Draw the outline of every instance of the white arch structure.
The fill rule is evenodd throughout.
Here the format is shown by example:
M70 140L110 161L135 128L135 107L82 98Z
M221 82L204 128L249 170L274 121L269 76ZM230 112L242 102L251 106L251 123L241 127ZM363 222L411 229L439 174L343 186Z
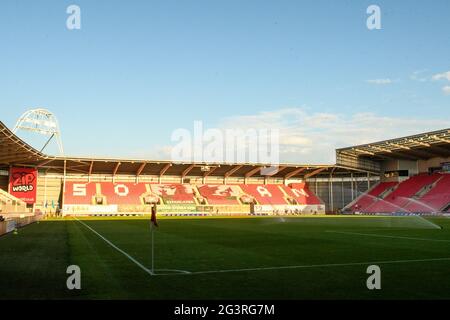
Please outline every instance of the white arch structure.
M59 149L60 155L64 155L63 143L62 145L61 134L58 122L54 114L48 110L41 108L29 110L22 115L17 122L12 132L15 133L19 130L29 131L37 133L42 135L51 136L41 150L41 153L51 140L55 137Z

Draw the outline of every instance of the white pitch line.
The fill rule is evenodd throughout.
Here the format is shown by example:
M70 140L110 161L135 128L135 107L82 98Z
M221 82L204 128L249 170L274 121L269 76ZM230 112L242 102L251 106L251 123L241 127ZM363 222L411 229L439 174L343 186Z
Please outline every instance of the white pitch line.
M152 271L147 268L134 258L124 251L115 245L110 241L95 230L85 223L80 220L76 218L75 219L95 234L102 239L113 248L119 252L121 253L147 273L153 276L154 274Z
M232 273L245 272L260 271L281 270L292 269L315 268L337 267L354 266L366 265L383 264L413 263L420 262L450 261L450 257L448 258L420 259L408 260L378 261L347 263L324 264L310 265L284 266L274 267L247 268L239 269L235 269L215 270L205 271L191 272L187 275L217 274L224 273ZM181 275L183 274L161 274L158 276L170 276Z
M156 271L177 272L179 273L171 274L167 273L163 274L156 274L144 266L138 261L121 249L119 248L110 241L88 225L76 218L76 220L98 236L116 250L124 255L151 276L164 276L187 275L215 274L224 273L250 272L253 271L278 270L294 269L313 268L338 267L363 265L382 264L410 263L421 262L450 261L450 258L419 259L409 260L378 261L365 262L347 263L324 264L310 265L285 266L273 267L246 268L240 269L234 269L216 270L192 272L181 270L176 270L162 269Z
M385 238L403 239L408 240L426 241L439 242L450 242L450 240L442 239L419 238L413 237L392 236L386 235L375 234L357 233L353 232L335 231L326 231L324 232L330 233L343 234L350 235L367 236Z
M155 269L155 271L162 272L167 272L165 273L155 273L154 276L160 276L171 275L182 274L186 275L192 273L189 271L182 270L170 269Z
M165 274L159 274L155 272L153 272L127 253L115 245L110 241L91 227L85 223L75 217L75 219L91 231L98 236L112 247L124 255L130 260L142 269L147 273L152 276L163 275L168 275L171 273ZM188 271L183 270L165 269L155 269L155 271L164 272L171 272L185 274L190 274L190 272Z

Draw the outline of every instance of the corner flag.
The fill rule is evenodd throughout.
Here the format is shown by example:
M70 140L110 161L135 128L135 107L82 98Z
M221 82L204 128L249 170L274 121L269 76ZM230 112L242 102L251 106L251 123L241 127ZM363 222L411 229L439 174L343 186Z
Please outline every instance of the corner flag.
M152 208L151 217L151 221L153 225L153 226L158 227L157 219L156 214L156 206L153 206Z
M154 253L154 228L159 226L158 225L157 221L156 212L157 210L156 205L153 205L151 211L151 274L154 275L154 266L155 262Z

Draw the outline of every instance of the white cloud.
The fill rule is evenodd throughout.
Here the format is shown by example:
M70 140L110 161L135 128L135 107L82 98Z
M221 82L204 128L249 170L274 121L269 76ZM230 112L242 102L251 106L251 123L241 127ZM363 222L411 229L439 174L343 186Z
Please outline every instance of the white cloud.
M368 143L405 136L450 127L450 120L432 119L381 116L373 113L361 113L347 114L316 112L309 112L307 108L300 108L287 108L271 111L266 111L251 115L242 115L229 117L222 120L216 128L220 130L235 129L245 130L250 129L265 129L278 130L280 137L280 163L325 164L335 164L335 149L343 147ZM155 159L170 159L172 146L160 146L153 149L152 153L146 153L144 157ZM193 124L185 126L189 131L193 131ZM205 131L209 124L204 123ZM446 91L450 92L450 86Z
M435 81L441 80L445 80L450 81L450 71L446 71L448 72L445 72L433 75L432 79ZM450 95L450 86L448 85L447 85L442 88L443 93L447 95Z
M250 116L238 116L225 119L220 125L221 129L232 128L238 128L242 129L253 128L257 129L262 128L278 129L280 133L280 161L295 163L335 163L335 149L338 148L384 140L449 127L450 121L438 119L418 119L402 117L385 117L371 113L356 113L348 115L331 113L308 112L303 108L289 108L270 112L263 112Z
M432 80L438 81L436 80L442 80L446 79L446 80L450 81L450 71L446 71L448 72L444 72L442 73L436 74L432 76Z
M371 84L382 85L384 85L391 84L393 81L391 79L385 78L387 79L373 79L367 80L365 81Z
M445 93L443 94L450 95L450 86L444 86L442 89L442 91Z
M410 77L410 79L415 81L422 82L426 82L430 79L422 74L426 73L429 70L425 69L424 70L420 70L414 71Z

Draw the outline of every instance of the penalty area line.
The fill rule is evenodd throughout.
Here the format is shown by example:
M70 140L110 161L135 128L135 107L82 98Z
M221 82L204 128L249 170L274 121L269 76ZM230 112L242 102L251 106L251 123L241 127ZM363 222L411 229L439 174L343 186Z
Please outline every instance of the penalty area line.
M155 272L153 272L126 252L118 247L113 243L94 229L82 221L78 219L75 217L76 220L103 240L114 249L122 254L148 274L152 276L163 275L168 275L177 273L182 274L191 274L189 273L191 272L182 270L162 269L155 269L155 271L166 272L166 273L159 274Z
M324 231L327 233L331 233L348 235L365 236L373 237L386 238L400 239L409 240L425 241L440 242L450 242L450 240L446 239L438 239L422 238L410 237L396 236L384 235L376 234L358 233L354 232L334 231Z
M191 272L187 275L221 274L224 273L252 272L257 271L286 270L291 269L323 268L332 267L360 266L363 265L390 264L412 263L425 262L431 262L450 261L450 257L448 258L436 258L424 259L402 260L375 261L364 262L346 263L323 264L289 266L269 267L251 268L235 269L215 270L205 271ZM161 274L158 276L170 276L179 275L181 274Z

